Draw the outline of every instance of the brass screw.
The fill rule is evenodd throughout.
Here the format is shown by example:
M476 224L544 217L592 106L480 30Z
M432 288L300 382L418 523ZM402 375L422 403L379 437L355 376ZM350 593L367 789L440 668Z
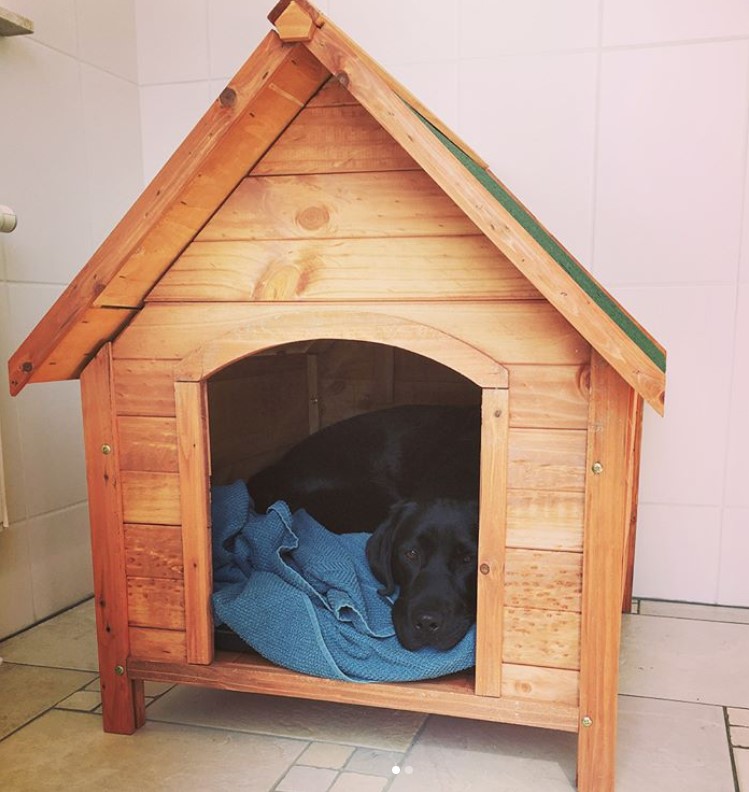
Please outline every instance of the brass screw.
M602 463L598 462L593 463L593 464L591 469L594 474L598 475L602 473L604 468L603 467Z
M121 665L116 665L114 669L116 675L121 676L125 675L125 670L123 666Z
M593 722L592 718L588 716L584 716L581 721L582 726L587 728L592 726Z
M101 447L101 451L104 455L108 455L112 453L112 449L111 445L107 444L103 444Z
M481 574L485 575L489 574L490 570L490 568L489 564L483 563L479 567Z

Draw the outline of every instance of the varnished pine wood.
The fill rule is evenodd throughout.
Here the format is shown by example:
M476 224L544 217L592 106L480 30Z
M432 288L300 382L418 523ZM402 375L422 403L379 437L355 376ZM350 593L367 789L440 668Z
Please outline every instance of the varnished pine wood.
M466 213L469 217L543 294L653 407L659 413L663 414L665 393L665 375L644 351L585 292L520 224L436 137L412 111L373 61L331 23L326 22L306 45L333 74L346 73L348 90L385 128Z
M293 301L450 300L462 299L497 300L541 299L539 293L484 236L440 237L376 238L329 240L241 241L193 242L149 294L148 302Z
M102 307L93 307L85 310L54 347L46 358L35 363L33 359L33 354L29 354L29 359L22 361L21 368L25 364L32 364L31 378L35 382L57 381L76 378L90 361L94 352L99 348L103 340L113 338L132 318L136 312L130 309ZM16 393L15 389L23 384L20 380L11 379L11 392ZM8 362L12 373L18 353Z
M176 371L178 380L198 382L242 356L284 343L307 339L325 338L370 341L397 347L428 356L461 373L479 385L486 387L502 387L507 385L507 370L493 359L451 335L395 315L373 314L361 311L353 312L348 308L340 310L328 307L322 310L265 315L260 322L246 323L211 342L205 343L182 360Z
M324 105L322 100L315 102L321 91L297 117L251 171L254 176L399 170L414 170L418 167L413 160L373 118L369 113L346 92L336 104Z
M585 498L584 492L570 492L512 489L508 493L508 516L507 539L508 547L536 550L552 550L581 552L583 545L584 506Z
M309 41L315 26L314 22L306 12L295 0L291 0L280 14L276 18L274 23L279 35L283 41L290 42Z
M476 624L476 695L502 696L502 664L497 660L503 656L503 628L505 593L504 586L508 447L509 402L507 389L484 389L482 395L481 418L481 456L479 516L478 581Z
M580 612L581 608L582 553L507 548L506 552L505 587L505 601L508 607Z
M510 426L517 428L587 429L589 393L589 365L586 363L578 366L526 365L509 365L512 396L510 407Z
M477 228L464 213L427 174L420 170L386 172L313 174L284 176L250 177L243 180L197 236L197 241L376 238L477 235Z
M384 330L367 340L388 343L389 327L397 323L392 314L422 326L418 332L427 336L434 329L464 340L480 352L505 364L522 363L575 365L589 361L590 348L575 330L545 301L488 303L476 301L455 301L445 305L426 302L401 302L396 308L391 304L373 301L364 307L322 303L313 305L261 304L184 304L177 306L149 304L138 315L113 346L115 358L179 360L215 339L254 323L262 326L271 319L279 325L278 331L267 333L269 346L291 340L282 325L291 321L302 324L309 319L302 338L315 337L314 324L322 312L333 311L341 318L341 327L327 329L328 333L344 328L367 313L377 313ZM253 350L247 346L243 355ZM318 338L329 337L320 332Z
M186 640L184 631L150 628L130 627L130 635L131 657L152 662L165 662L186 663Z
M507 607L504 614L503 661L523 665L576 670L580 668L580 635L581 615L575 612Z
M141 525L129 524L124 526L124 536L126 571L128 576L135 577L168 578L182 580L184 573L182 551L182 534L180 526Z
M135 360L113 360L113 374L116 408L118 415L174 417L175 413L173 361L151 358ZM148 382L148 388L143 387L144 382Z
M125 669L130 651L129 643L125 547L118 458L118 441L114 416L111 356L111 345L105 345L81 376L81 387L92 549L94 568L94 590L104 731L129 735L145 722L145 707L142 681L132 678L127 673L117 674L117 668Z
M117 328L109 328L109 334L98 330L92 338L87 328L87 314L93 308L135 308L181 250L191 240L228 194L329 76L322 65L299 45L284 45L272 31L231 81L229 89L216 101L164 167L13 356L9 364L12 391L16 393L43 368L47 379L77 377L82 362ZM45 361L64 348L65 358L56 358L53 372ZM127 318L120 311L119 325Z
M521 698L500 698L476 696L473 691L473 677L469 674L456 675L438 680L404 684L392 683L361 684L312 677L277 667L257 656L218 653L214 663L207 666L131 660L128 671L138 678L207 686L223 689L388 708L529 725L574 732L577 725L577 706L547 701L534 701Z
M632 604L637 521L638 513L639 482L641 451L643 415L644 410L642 397L633 401L630 416L630 469L628 475L628 488L627 505L628 511L627 524L628 528L625 543L623 582L622 613L631 612Z
M586 432L581 430L568 430L511 428L509 435L509 451L510 455L509 478L509 488L514 489L583 492L585 484Z
M120 439L120 465L123 470L176 472L178 468L177 441L177 424L174 418L144 416L119 416L117 422Z
M213 658L213 627L211 596L213 588L209 478L210 441L208 435L208 422L205 383L179 383L175 384L178 434L179 468L179 486L181 502L184 568L185 616L188 663L209 664Z
M179 476L177 472L123 471L121 477L124 520L128 523L144 524L177 525L181 524L181 516L179 482Z
M599 354L592 356L591 383L591 404L587 461L585 530L583 571L580 696L580 716L591 720L591 726L581 725L578 740L578 792L613 792L615 788L615 768L618 677L624 544L629 514L627 500L630 491L627 485L632 450L630 417L637 394ZM603 467L597 474L593 467L597 463Z
M185 631L184 585L182 580L158 578L127 577L127 607L130 626L151 627Z

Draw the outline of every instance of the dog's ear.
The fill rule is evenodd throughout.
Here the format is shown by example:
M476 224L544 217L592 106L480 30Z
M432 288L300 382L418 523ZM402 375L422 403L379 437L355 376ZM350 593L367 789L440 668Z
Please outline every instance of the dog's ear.
M402 501L392 506L388 515L375 530L366 545L366 557L373 574L384 585L378 592L386 597L394 592L396 585L393 569L393 548L398 528L404 517L415 504Z

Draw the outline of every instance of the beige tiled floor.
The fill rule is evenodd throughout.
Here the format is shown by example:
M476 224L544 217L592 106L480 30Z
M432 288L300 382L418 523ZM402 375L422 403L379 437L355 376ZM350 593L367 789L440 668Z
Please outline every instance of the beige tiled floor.
M556 732L399 712L148 683L148 724L131 737L105 735L101 728L92 605L89 601L0 645L0 789L14 792L79 791L244 790L290 792L562 792L574 790L576 736ZM624 617L618 751L618 792L749 792L749 610L641 601L639 613Z

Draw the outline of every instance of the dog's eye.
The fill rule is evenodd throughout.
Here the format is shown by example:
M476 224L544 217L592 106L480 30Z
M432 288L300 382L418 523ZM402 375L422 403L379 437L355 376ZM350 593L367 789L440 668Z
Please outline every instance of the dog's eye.
M476 560L474 555L470 553L466 553L462 558L462 562L467 565L472 563Z
M418 551L414 548L410 548L403 553L407 559L411 561L415 561L418 557Z

